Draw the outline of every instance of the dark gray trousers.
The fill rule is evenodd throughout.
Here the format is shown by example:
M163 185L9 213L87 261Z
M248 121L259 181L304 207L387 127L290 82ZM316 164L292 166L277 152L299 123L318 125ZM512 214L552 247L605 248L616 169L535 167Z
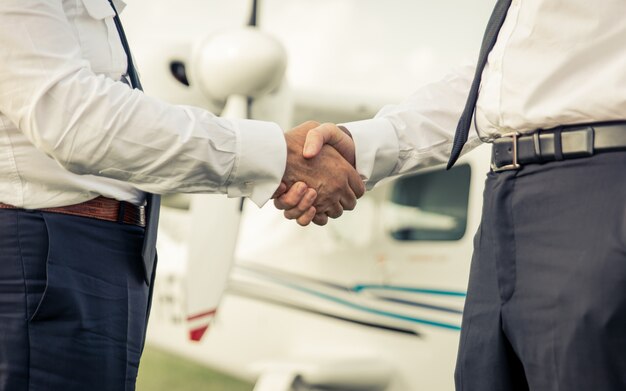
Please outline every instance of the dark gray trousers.
M589 158L524 166L521 170L488 174L484 195L483 217L476 238L455 377L457 391L509 391L514 390L553 391L626 390L626 152L603 153Z

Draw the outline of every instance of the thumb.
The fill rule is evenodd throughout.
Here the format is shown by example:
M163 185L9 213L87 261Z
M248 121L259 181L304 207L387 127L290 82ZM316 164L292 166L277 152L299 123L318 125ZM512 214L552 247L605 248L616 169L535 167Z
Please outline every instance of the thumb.
M312 158L318 155L324 144L328 144L334 148L350 162L350 164L354 165L354 144L349 134L340 129L337 125L330 123L325 123L309 131L306 138L303 151L303 156L306 158Z
M303 156L308 159L315 157L319 154L324 144L326 144L329 137L328 132L322 129L322 126L318 126L308 132L305 141L303 149Z

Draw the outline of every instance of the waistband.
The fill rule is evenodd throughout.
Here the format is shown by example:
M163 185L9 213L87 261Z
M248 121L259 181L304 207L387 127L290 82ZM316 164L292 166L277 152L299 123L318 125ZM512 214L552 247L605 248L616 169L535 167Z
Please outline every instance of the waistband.
M532 164L586 157L599 153L613 151L626 150L626 122L611 122L582 125L564 126L545 130L541 129L529 134L522 134L515 132L504 135L494 140L492 148L491 168L494 172L519 169L525 164Z
M145 207L132 204L124 201L120 201L102 196L100 196L91 200L81 203L73 205L58 207L37 209L38 211L63 214L91 218L95 219L122 223L145 227ZM25 209L8 204L0 203L0 209Z

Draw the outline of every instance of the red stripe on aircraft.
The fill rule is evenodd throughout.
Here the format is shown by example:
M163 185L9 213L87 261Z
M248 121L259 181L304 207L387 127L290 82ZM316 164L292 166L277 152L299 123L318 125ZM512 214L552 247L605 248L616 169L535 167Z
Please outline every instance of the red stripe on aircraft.
M208 329L209 325L205 325L205 326L200 327L189 331L189 337L192 341L196 341L196 342L200 341L203 336Z
M217 309L212 309L212 310L200 313L194 315L190 315L187 319L187 321L190 321L198 319L205 317L214 315L215 314Z

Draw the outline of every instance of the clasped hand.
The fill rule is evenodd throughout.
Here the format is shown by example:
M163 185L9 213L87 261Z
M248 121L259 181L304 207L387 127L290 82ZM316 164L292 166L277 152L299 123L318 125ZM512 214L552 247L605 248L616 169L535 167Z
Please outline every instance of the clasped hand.
M364 194L365 190L363 182L355 168L355 152L353 140L347 132L332 124L320 124L312 120L296 127L285 134L287 146L287 166L281 185L274 195L274 205L282 211L287 219L294 219L301 225L305 226L312 222L318 225L325 225L329 218L336 218L342 215L344 210L352 210L356 205L356 200Z

